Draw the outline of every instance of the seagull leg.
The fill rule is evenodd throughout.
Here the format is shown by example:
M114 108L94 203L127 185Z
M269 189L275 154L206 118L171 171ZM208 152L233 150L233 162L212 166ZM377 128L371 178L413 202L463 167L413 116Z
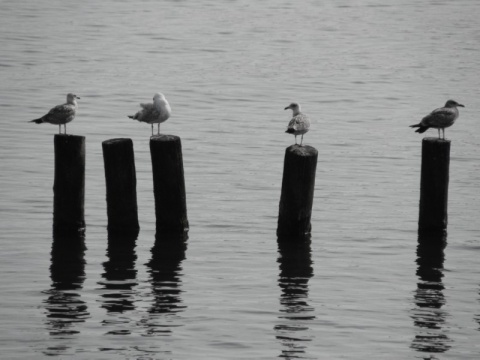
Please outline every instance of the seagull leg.
M151 124L152 136L154 135L153 132L153 123Z
M64 134L66 134L66 122L64 125Z
M295 135L295 145L297 145L297 135Z
M303 135L302 133L301 142L300 146L304 145L303 144Z
M438 137L440 140L441 137L440 132L440 128L436 129L438 130Z
M59 134L61 134L61 124L59 124Z
M160 135L159 131L160 127L160 123L158 123L157 132L158 135Z
M443 138L444 141L445 139L445 132L444 128L442 128Z

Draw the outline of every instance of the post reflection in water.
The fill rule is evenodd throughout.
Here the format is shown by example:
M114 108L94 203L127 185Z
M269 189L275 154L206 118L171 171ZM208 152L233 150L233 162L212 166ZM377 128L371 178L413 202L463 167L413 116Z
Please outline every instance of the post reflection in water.
M108 231L108 244L107 253L108 261L103 263L104 271L102 275L103 280L98 283L104 286L105 292L101 295L102 299L102 307L106 309L108 313L121 313L135 309L133 288L137 285L137 271L135 268L135 262L137 258L135 251L139 230L120 234L115 232Z
M186 307L182 302L181 295L182 291L181 286L181 273L182 269L181 264L185 257L187 246L188 233L184 232L176 234L167 234L157 235L154 246L151 251L152 257L150 261L147 265L149 269L150 279L153 295L153 302L149 310L149 316L142 321L147 330L147 336L164 335L169 335L174 327L181 326L182 321L178 320L178 313L182 312Z
M52 244L50 274L52 282L51 289L43 292L49 296L44 301L47 319L46 323L47 329L51 335L57 335L62 336L75 334L80 332L74 328L76 323L83 322L90 317L88 312L86 303L82 301L79 293L82 288L85 277L85 263L84 256L86 248L85 245L85 237L83 233L77 233L66 235L54 234ZM46 353L54 355L59 350L51 349L47 349Z
M477 330L480 331L480 314L478 314L475 316L475 320L479 326ZM480 297L479 298L478 300L479 300L480 303ZM480 293L479 291L479 295L480 296Z
M280 357L289 359L292 358L309 358L306 353L307 347L307 342L312 341L312 336L309 330L309 321L315 319L314 312L314 308L308 304L308 281L313 275L313 270L311 258L310 237L307 239L278 239L279 255L278 261L280 270L278 283L281 290L280 302L281 308L280 324L275 325L276 337L280 342L282 346Z
M442 280L444 276L444 250L447 244L447 236L446 232L430 234L419 234L418 238L417 257L416 261L418 265L416 273L418 277L417 288L414 295L414 301L416 306L413 310L412 318L417 329L417 333L410 347L420 352L433 353L443 353L450 349L452 340L448 336L445 326L445 321L449 314L442 308L446 302L443 292L444 288Z

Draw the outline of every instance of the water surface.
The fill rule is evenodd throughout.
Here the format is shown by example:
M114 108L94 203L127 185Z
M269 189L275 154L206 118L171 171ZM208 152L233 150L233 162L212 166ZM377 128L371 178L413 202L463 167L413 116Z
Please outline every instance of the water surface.
M476 112L480 105L478 3L470 1L398 1L392 5L376 1L307 1L301 4L269 0L256 5L247 1L89 1L75 2L49 1L23 2L1 1L0 120L1 273L0 340L4 359L35 359L51 357L83 359L376 359L395 358L478 359L480 319L479 268L479 130ZM156 241L148 126L126 118L160 90L172 105L173 117L162 125L162 131L182 138L190 230L183 249L164 249ZM445 249L426 250L418 246L417 230L421 136L407 127L451 97L466 105L457 123L445 132L451 143L449 223ZM69 91L81 96L77 118L67 126L69 133L86 136L86 234L68 240L52 236L53 136L58 127L27 123L63 101ZM283 133L291 114L282 109L295 100L314 121L304 141L319 150L310 244L298 247L278 246L275 234L285 147L293 144L293 137ZM135 152L140 230L137 238L116 239L106 229L105 185L101 141L119 137L133 138Z

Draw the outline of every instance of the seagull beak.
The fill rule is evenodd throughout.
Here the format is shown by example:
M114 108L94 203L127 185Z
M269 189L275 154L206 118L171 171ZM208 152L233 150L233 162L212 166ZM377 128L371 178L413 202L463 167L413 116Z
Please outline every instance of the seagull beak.
M290 109L290 106L287 106L287 108L286 106L284 110Z
M461 104L457 104L457 106L461 107L465 107L465 106Z
M82 99L78 96L75 96L77 100L78 99Z

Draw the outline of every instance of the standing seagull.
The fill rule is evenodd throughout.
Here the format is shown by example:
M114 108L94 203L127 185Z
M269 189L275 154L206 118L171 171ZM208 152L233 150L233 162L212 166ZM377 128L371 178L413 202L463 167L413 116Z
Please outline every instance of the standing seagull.
M153 124L156 123L158 124L157 131L157 135L159 135L160 124L166 121L170 117L171 113L171 108L168 102L162 93L155 93L153 99L153 103L141 103L140 105L142 109L132 116L128 116L129 118L137 120L141 122L145 122L151 124L152 130L152 137L153 135Z
M438 131L438 135L440 139L440 128L443 134L443 138L445 141L445 133L444 129L453 125L459 115L458 107L464 107L464 105L460 104L453 100L448 100L443 108L439 108L434 110L429 114L422 119L420 123L409 126L413 128L418 128L415 132L422 133L431 128L436 128Z
M283 110L292 109L293 113L293 116L288 125L286 132L295 135L295 144L297 144L296 139L297 135L302 135L300 147L303 143L303 135L309 131L310 125L310 119L304 114L301 111L300 104L293 102Z
M64 134L66 134L66 123L71 122L75 117L78 106L76 99L81 99L74 94L68 92L66 99L67 99L66 104L58 105L51 109L47 114L40 118L29 121L31 122L35 122L36 124L47 123L59 125L59 133L61 133L61 125L64 124Z

